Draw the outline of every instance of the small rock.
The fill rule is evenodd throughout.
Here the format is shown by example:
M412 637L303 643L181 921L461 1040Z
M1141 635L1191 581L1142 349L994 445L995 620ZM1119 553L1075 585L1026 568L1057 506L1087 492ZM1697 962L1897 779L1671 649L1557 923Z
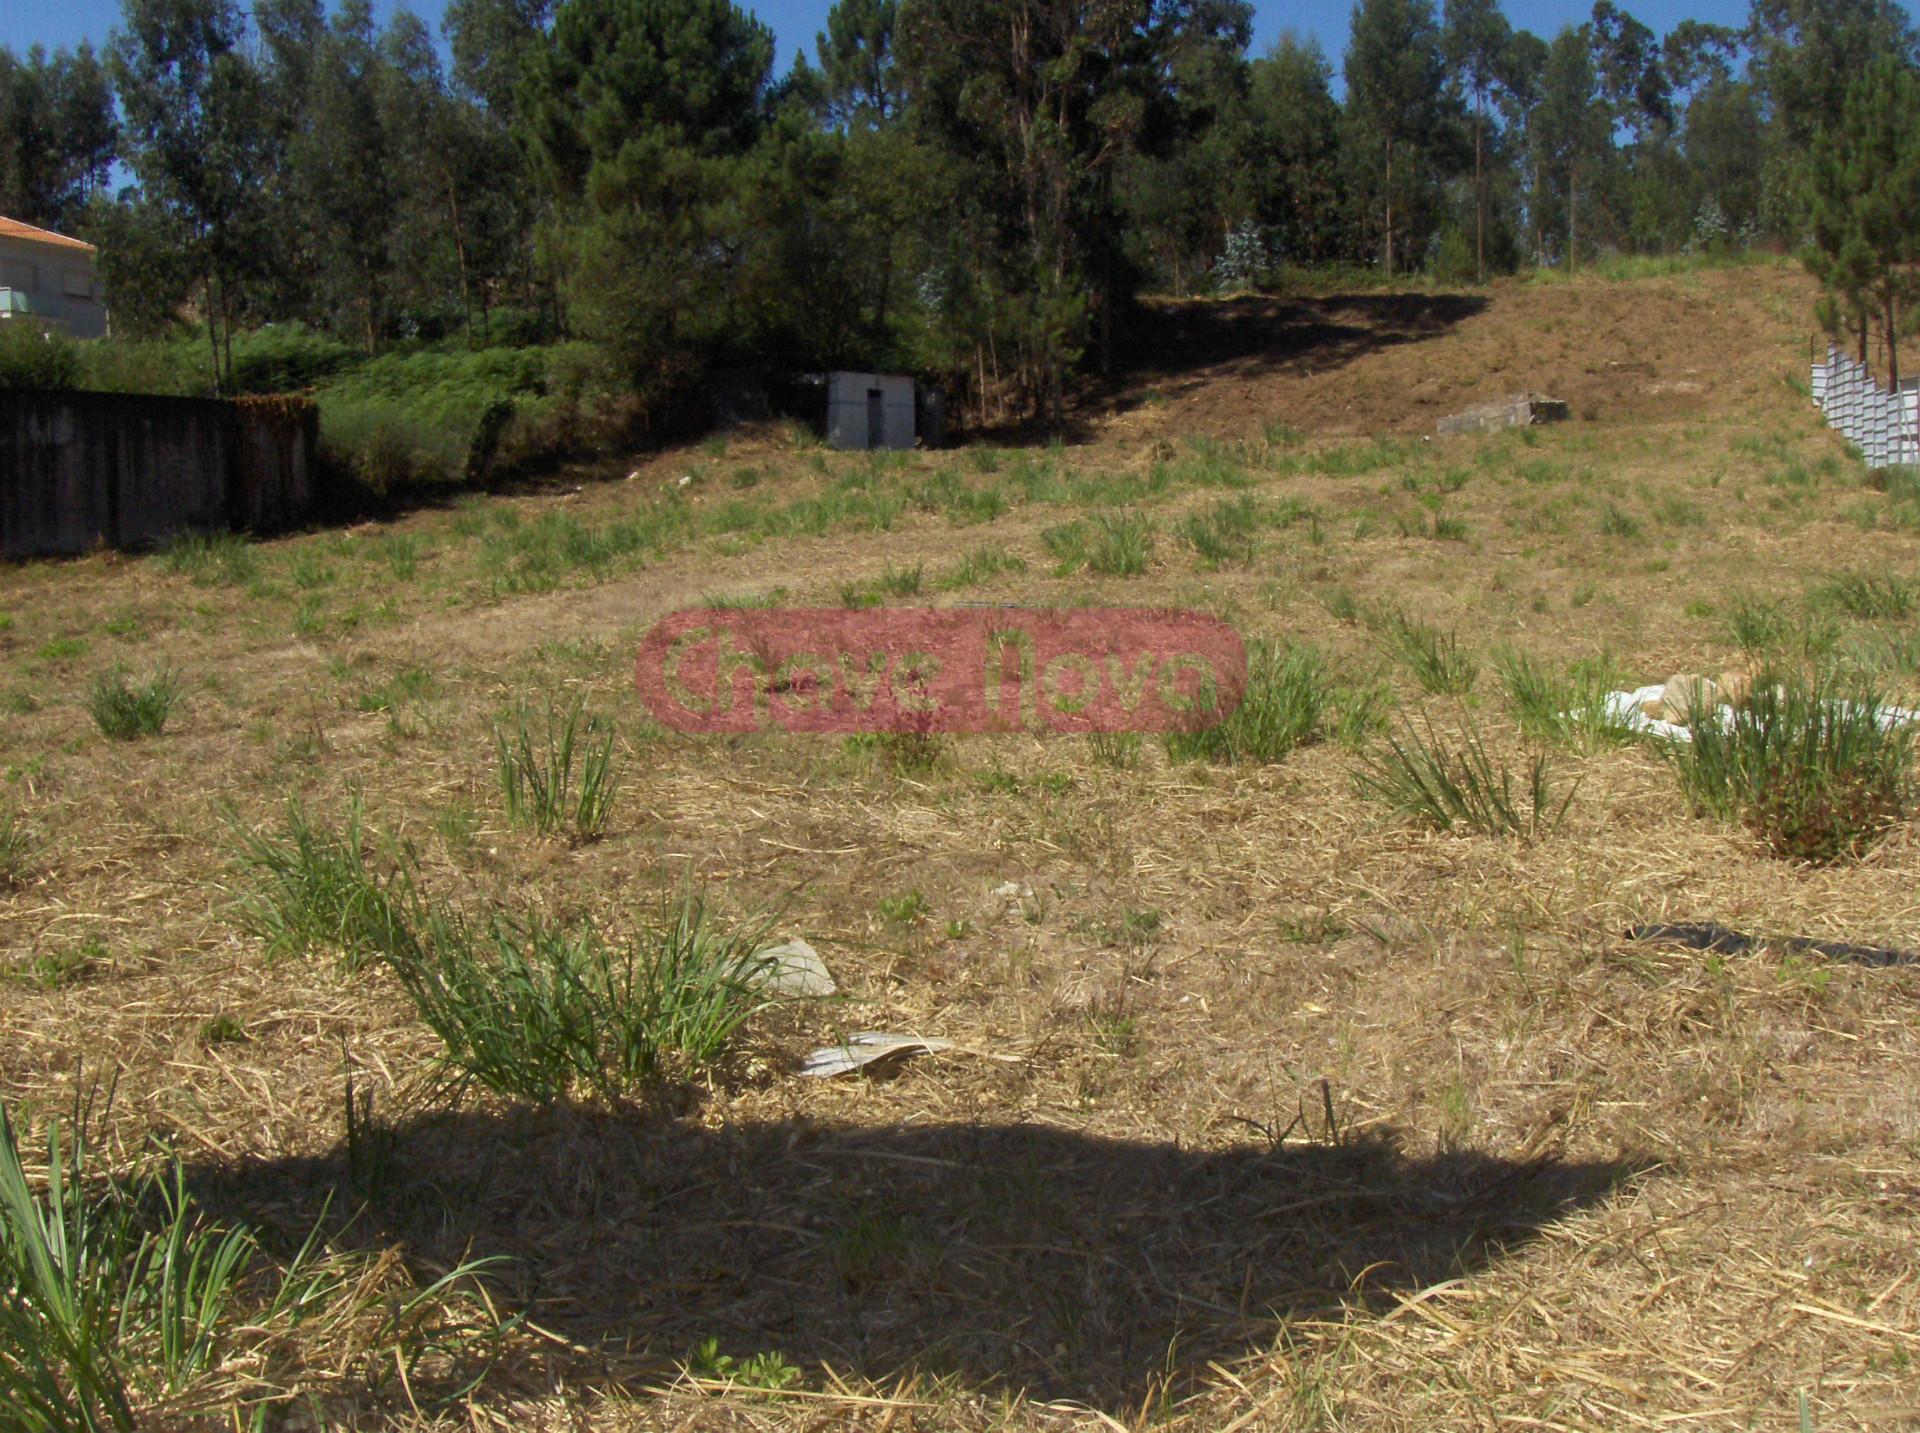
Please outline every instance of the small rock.
M1007 899L1030 899L1034 893L1030 885L1008 881L994 888L989 894L994 898Z
M1461 413L1442 418L1436 426L1440 434L1491 432L1514 427L1524 427L1569 420L1570 412L1567 402L1528 392L1475 406Z
M805 997L822 997L834 994L837 989L836 983L815 949L805 940L795 939L757 952L753 958L755 965L746 982L755 988Z
M1722 673L1718 682L1720 699L1724 704L1737 709L1745 709L1754 693L1752 679L1749 673L1739 670L1731 670Z
M691 485L694 480L693 475L689 473L682 476L677 483L677 487L683 489Z

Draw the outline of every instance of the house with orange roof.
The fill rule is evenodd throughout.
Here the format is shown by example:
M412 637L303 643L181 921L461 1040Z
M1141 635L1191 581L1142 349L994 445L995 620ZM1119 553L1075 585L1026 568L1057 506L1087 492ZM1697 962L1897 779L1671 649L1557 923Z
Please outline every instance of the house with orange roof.
M0 322L24 322L79 338L100 338L108 332L107 313L94 269L96 251L93 245L0 215Z

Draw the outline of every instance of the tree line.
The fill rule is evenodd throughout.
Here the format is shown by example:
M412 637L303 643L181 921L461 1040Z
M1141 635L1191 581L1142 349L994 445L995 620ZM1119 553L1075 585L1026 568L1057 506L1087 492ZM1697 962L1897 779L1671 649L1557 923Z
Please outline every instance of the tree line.
M1601 253L1668 254L1778 242L1806 248L1829 293L1822 317L1861 345L1904 328L1920 198L1915 29L1895 0L1756 0L1742 29L1685 21L1660 36L1609 0L1549 38L1514 28L1494 0L1358 0L1341 66L1296 34L1250 54L1253 7L1244 0L839 0L813 50L780 71L770 29L729 0L449 0L440 48L422 20L404 11L377 27L368 0L128 0L105 51L0 53L0 213L96 241L118 333L158 332L192 315L216 376L229 373L234 332L294 320L374 352L424 339L569 336L590 341L622 384L661 403L716 365L903 367L945 379L977 411L1057 413L1072 374L1112 363L1137 294L1258 286L1293 269L1335 267L1470 283L1532 265L1573 268Z

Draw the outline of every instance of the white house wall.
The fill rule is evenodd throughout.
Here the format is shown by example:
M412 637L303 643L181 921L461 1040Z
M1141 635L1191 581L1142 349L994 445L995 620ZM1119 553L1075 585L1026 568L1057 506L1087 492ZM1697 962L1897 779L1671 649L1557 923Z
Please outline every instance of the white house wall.
M40 244L10 236L0 237L0 321L26 320L55 328L78 338L102 338L107 332L107 313L101 301L91 255L83 250ZM77 287L81 293L68 292Z

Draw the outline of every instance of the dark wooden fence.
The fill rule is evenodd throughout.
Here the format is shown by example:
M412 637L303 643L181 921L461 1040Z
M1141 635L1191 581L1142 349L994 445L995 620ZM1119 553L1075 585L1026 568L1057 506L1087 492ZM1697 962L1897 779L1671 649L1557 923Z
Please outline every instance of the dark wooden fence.
M0 390L0 557L13 558L82 553L98 547L140 547L190 529L270 530L299 521L313 505L316 479L317 410L304 398L261 398L230 401L64 391Z

